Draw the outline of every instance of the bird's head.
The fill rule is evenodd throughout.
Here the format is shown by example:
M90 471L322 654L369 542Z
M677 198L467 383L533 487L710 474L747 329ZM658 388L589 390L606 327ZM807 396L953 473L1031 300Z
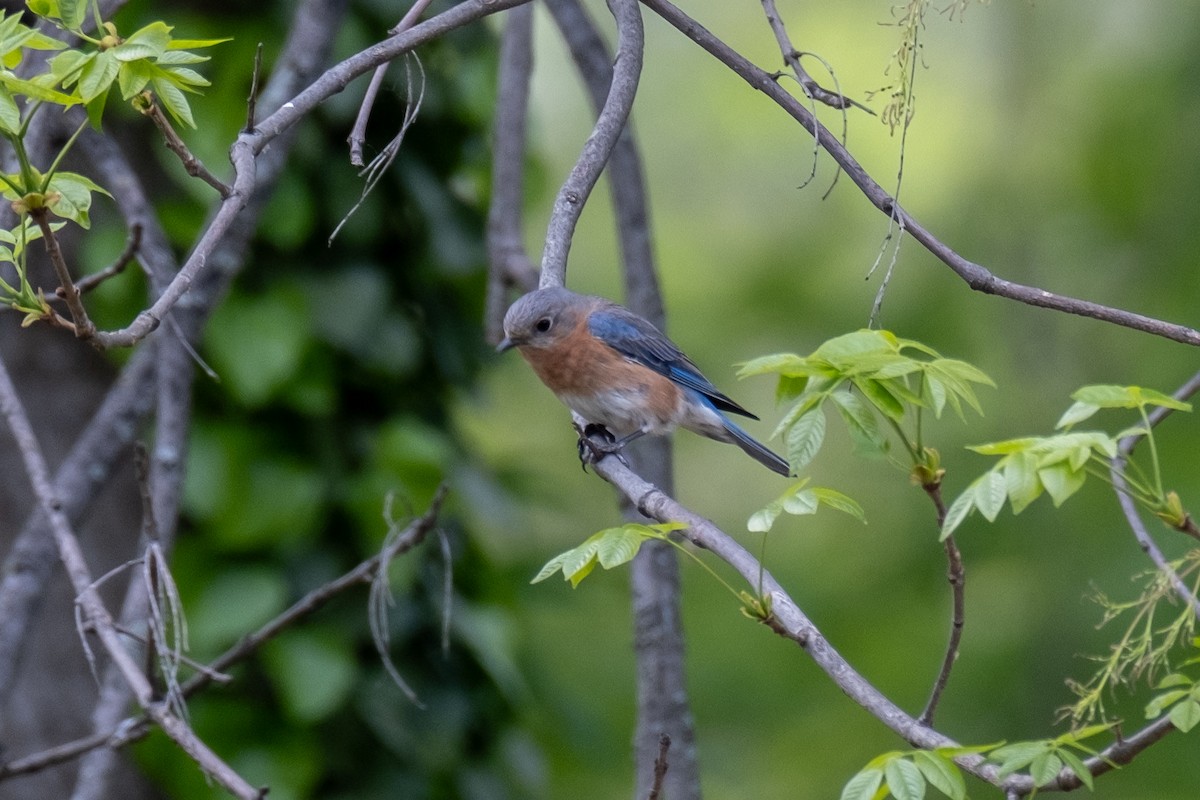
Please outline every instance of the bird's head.
M526 294L513 303L506 313L503 325L505 336L496 349L499 353L515 347L544 348L552 347L572 332L577 326L580 315L586 311L587 298L560 287L548 287Z

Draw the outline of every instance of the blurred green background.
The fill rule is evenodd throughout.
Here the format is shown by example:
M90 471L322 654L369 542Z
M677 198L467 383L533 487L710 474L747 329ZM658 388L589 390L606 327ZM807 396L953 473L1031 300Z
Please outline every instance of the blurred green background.
M515 355L491 356L480 333L496 24L495 19L422 50L427 98L395 167L330 248L324 240L361 191L343 145L365 82L358 81L303 126L301 143L243 278L214 319L201 349L222 380L201 379L189 467L186 520L174 562L202 659L379 546L385 494L397 492L396 512L422 511L439 479L453 487L443 528L455 560L450 650L442 652L443 568L437 541L396 565L395 658L429 707L417 710L387 681L366 637L366 594L348 596L235 672L239 681L195 700L192 719L216 750L277 798L628 797L634 678L626 570L595 575L576 591L559 582L527 583L545 560L620 520L611 489L579 469L568 414ZM1195 326L1199 89L1194 56L1200 41L1200 6L1107 1L973 5L953 17L931 10L924 28L900 202L958 252L1005 278ZM836 175L827 157L813 162L812 140L779 109L647 11L645 69L633 117L643 154L670 333L716 383L765 419L749 429L764 438L774 425L771 380L734 381L735 364L769 352L809 352L825 339L865 326L883 269L869 277L888 226L845 177L822 199ZM958 536L967 564L967 626L937 727L966 744L1057 735L1056 710L1073 700L1064 680L1087 677L1118 629L1100 629L1092 589L1131 599L1148 564L1122 522L1112 493L1096 482L1058 511L1044 498L1018 517L969 521ZM868 526L832 513L777 524L766 547L766 563L838 649L903 708L919 713L941 660L950 615L945 565L928 499L890 464L852 457L847 437L832 423L830 440L808 473L864 505ZM906 746L841 694L798 648L745 619L725 592L697 567L683 565L690 684L705 793L712 798L831 798L872 756ZM942 453L951 499L991 463L963 445L1050 431L1077 386L1133 382L1169 392L1197 369L1193 350L1139 333L975 294L911 240L902 239L880 324L983 368L999 385L982 391L985 418L942 419L926 435ZM247 68L258 40L277 53L290 2L255 11L234 3L170 7L136 3L127 18L166 16L183 37L235 35L207 67L215 86L194 104L201 129L188 142L214 167L243 121ZM549 206L591 125L584 94L548 16L538 9L526 215L529 249L537 259ZM891 80L885 71L900 38L891 4L778 2L798 46L831 62L843 92L861 101ZM678 499L757 549L744 520L787 486L733 449L685 433L677 442ZM1195 737L1173 736L1097 786L1097 798L1194 798L1200 771ZM588 204L571 254L571 288L617 297L621 279L604 185ZM767 70L781 60L758 3L694 0L683 7L720 37ZM848 146L874 177L894 189L900 143L876 117L850 112ZM206 197L163 152L148 168L176 181L159 206L181 248L197 233ZM171 745L155 738L138 748L140 761L171 797L219 796ZM1160 434L1170 484L1194 504L1196 425L1175 417ZM378 38L403 13L388 2L355 2L337 51L346 56ZM399 126L405 81L398 65L378 106L369 146L379 149ZM142 289L134 279L102 289L102 320L119 319ZM87 258L98 270L124 235L99 213ZM1141 726L1146 687L1112 698L1128 732ZM607 31L604 3L587 3ZM1134 422L1114 414L1110 431ZM837 131L837 112L820 114Z

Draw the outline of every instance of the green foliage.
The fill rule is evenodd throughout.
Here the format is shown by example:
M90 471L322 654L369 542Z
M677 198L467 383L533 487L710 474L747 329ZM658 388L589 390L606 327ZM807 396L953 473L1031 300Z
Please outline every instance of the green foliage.
M1014 514L1018 514L1045 492L1049 494L1055 506L1059 506L1082 488L1089 473L1111 483L1109 467L1118 452L1119 442L1129 436L1145 436L1149 445L1151 464L1149 477L1131 460L1121 474L1130 496L1173 527L1181 528L1190 523L1175 492L1164 492L1153 430L1149 424L1147 409L1153 406L1190 412L1192 406L1156 391L1135 386L1096 385L1083 387L1071 395L1075 402L1062 416L1055 427L1067 432L1041 437L1027 437L969 447L972 451L1000 458L992 468L974 481L949 507L942 530L943 539L953 533L972 512L977 511L990 522L995 520L1007 499ZM1137 409L1143 424L1113 434L1097 431L1072 432L1072 426L1089 418L1101 409Z
M630 562L636 555L642 544L649 539L668 541L671 532L683 529L687 525L672 522L650 525L628 523L619 527L606 529L594 534L577 547L558 555L546 563L531 582L540 582L561 570L565 579L575 587L599 564L606 570Z
M926 795L927 787L931 787L952 800L966 800L966 785L961 771L953 759L960 756L981 753L993 749L995 745L986 746L937 748L929 750L891 751L877 756L847 782L841 793L841 800L881 800L889 796L902 800L922 800Z
M1036 787L1044 787L1055 781L1064 768L1070 771L1089 789L1093 788L1093 776L1076 751L1093 756L1097 755L1096 751L1082 744L1082 740L1088 739L1111 729L1112 724L1101 724L1074 730L1055 738L1012 743L997 748L989 753L988 759L999 765L998 777L1003 778L1020 771L1027 770Z
M1200 683L1189 675L1179 672L1174 672L1165 676L1157 683L1156 688L1163 691L1149 702L1144 710L1147 719L1158 718L1165 710L1174 726L1182 732L1186 733L1200 723ZM1195 656L1183 662L1182 667L1192 667L1200 664L1200 656ZM1200 647L1200 639L1193 639L1192 643L1194 647Z
M938 452L923 442L922 416L928 409L939 419L948 405L962 419L965 405L982 414L973 384L994 385L986 374L966 362L944 358L926 345L880 330L862 330L830 339L808 355L778 354L758 358L741 366L739 377L770 373L779 375L776 396L778 402L794 402L771 436L783 435L791 468L796 474L810 463L823 445L826 430L825 403L830 402L842 419L858 452L885 456L891 447L883 425L892 430L908 455L910 473L915 483L931 491L940 485L943 473Z
M776 499L750 517L747 524L748 530L752 532L766 532L770 530L782 512L797 516L815 514L822 505L847 513L865 524L866 520L864 511L856 501L846 495L829 488L819 487L808 487L808 479L803 479L789 488Z

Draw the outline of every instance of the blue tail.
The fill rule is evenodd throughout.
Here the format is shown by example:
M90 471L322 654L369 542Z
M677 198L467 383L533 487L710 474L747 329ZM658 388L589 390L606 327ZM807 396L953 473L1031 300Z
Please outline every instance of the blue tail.
M753 458L773 471L786 477L791 475L788 462L754 439L722 414L725 429L732 436L732 442L738 445L742 450Z

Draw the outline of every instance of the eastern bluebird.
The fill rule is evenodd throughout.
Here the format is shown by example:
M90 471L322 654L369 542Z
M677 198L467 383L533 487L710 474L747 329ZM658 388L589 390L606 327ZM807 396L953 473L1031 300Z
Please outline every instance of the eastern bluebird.
M781 475L790 475L788 463L735 425L723 411L758 419L719 390L700 371L688 357L649 321L604 298L580 295L558 286L526 293L509 308L504 319L505 337L496 349L500 352L516 347L548 388L566 405L590 423L602 425L618 437L614 450L645 434L664 435L679 426L716 440L736 444L753 458Z

